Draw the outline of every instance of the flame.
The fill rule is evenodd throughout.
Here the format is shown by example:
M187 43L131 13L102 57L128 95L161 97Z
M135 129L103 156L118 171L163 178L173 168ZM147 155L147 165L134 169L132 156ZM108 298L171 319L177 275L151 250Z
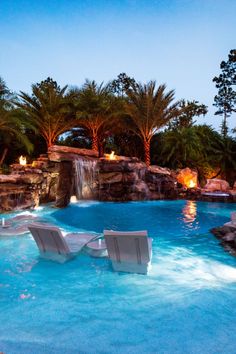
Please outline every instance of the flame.
M117 158L114 151L113 151L109 154L105 154L105 158L109 160L116 160Z
M192 180L190 180L188 184L189 189L190 188L192 188L196 187L196 183Z
M111 160L115 160L116 156L115 158L115 153L113 150L109 155L109 159Z
M197 188L198 183L197 178L197 172L194 171L188 168L187 168L180 170L177 175L177 181L185 187L188 188Z
M27 163L27 161L26 157L25 157L21 155L19 158L19 162L21 166L22 164L24 167Z

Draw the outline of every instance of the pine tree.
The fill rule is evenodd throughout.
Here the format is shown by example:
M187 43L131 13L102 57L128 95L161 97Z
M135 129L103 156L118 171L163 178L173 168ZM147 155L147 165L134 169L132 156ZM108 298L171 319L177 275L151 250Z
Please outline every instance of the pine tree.
M228 128L227 119L231 116L233 112L236 112L236 48L230 51L228 57L228 61L222 61L220 66L222 73L218 77L214 77L213 82L215 82L218 93L214 98L214 105L219 109L214 113L217 115L223 115L223 120L221 126L222 137L226 138L228 134Z

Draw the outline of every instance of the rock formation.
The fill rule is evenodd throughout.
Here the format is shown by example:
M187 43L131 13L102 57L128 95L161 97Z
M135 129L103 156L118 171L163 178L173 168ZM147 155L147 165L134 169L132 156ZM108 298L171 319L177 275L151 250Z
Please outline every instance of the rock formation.
M34 207L41 203L56 201L55 206L60 207L67 206L72 195L77 196L78 199L95 199L103 201L124 201L170 199L180 198L184 199L214 201L236 201L236 185L231 191L227 182L222 180L208 180L204 191L228 191L226 196L203 194L201 189L197 187L197 172L187 168L176 171L158 166L147 167L145 163L134 157L112 156L108 155L107 158L99 158L96 151L85 149L80 149L62 146L52 146L49 150L47 155L42 155L30 165L23 166L18 164L12 165L12 171L10 175L0 175L0 211L6 211Z
M205 186L204 187L204 191L213 192L217 191L218 192L226 192L230 190L230 187L228 182L224 180L218 179L207 179L207 182Z
M55 200L55 194L58 176L58 172L56 166L48 161L50 160L45 161L43 166L39 159L39 163L35 162L34 166L22 166L18 164L12 165L12 173L9 175L0 175L0 211L8 211L22 209L32 208L37 206L41 203ZM41 168L39 169L39 164Z
M110 161L112 160L100 159L98 166L98 196L99 200L107 201L111 200L120 201L137 200L169 199L177 197L176 188L176 182L168 169L161 168L157 166L146 167L145 163L142 162L135 158L119 158L118 160Z
M221 227L217 227L210 230L220 241L220 244L228 251L235 256L236 256L236 226L227 226L225 225Z

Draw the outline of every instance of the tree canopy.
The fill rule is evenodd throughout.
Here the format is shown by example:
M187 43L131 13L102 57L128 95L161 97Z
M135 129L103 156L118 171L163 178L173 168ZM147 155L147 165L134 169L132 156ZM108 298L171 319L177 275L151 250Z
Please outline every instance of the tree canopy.
M224 115L221 135L207 124L208 107L203 103L193 100L182 99L176 101L174 90L167 90L166 84L158 84L154 81L141 83L124 73L119 74L117 78L106 83L98 83L92 80L87 80L79 87L61 86L50 77L43 81L32 85L32 89L30 93L20 91L18 95L12 93L8 88L4 80L0 78L0 164L13 162L20 153L27 153L33 156L37 156L53 144L65 144L71 146L91 148L99 152L100 156L113 149L118 154L123 154L129 156L136 156L144 160L149 167L150 163L173 168L191 167L197 169L202 178L217 176L225 177L232 182L236 175L236 138L227 131L227 120L236 110L236 50L231 50L227 60L221 63L221 74L213 79L218 90L213 103L217 108L216 114ZM197 118L202 115L206 116L206 124L202 125L197 124Z
M19 95L19 100L15 102L16 106L22 109L25 114L25 118L32 123L45 140L48 147L54 144L59 136L70 129L76 124L73 106L73 94L67 92L67 85L62 88L51 78L47 78L47 79L39 83L32 85L32 94L30 95L21 91Z
M125 104L125 110L128 116L130 116L134 124L130 129L134 131L143 141L145 154L145 161L148 166L150 163L150 143L152 138L160 128L166 125L172 118L177 117L179 113L178 108L179 102L174 102L174 92L173 90L166 92L166 85L161 85L156 87L156 81L151 81L146 84L139 83L127 90L127 100Z

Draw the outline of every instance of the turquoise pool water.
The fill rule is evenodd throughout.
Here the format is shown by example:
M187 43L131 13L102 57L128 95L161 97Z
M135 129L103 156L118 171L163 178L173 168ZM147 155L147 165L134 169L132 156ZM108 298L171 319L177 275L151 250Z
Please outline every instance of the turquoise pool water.
M124 230L136 230L147 229L150 236L154 238L153 248L152 270L148 276L113 272L108 260L91 258L84 254L65 264L59 264L40 259L36 245L30 235L15 237L0 237L0 350L7 354L92 353L159 353L202 353L236 353L236 344L234 336L236 319L236 259L225 251L208 231L212 227L223 224L229 220L230 212L235 209L235 205L184 201L159 201L155 202L113 203L86 202L73 205L60 211L49 207L33 212L69 231L78 230L101 232L105 228Z

